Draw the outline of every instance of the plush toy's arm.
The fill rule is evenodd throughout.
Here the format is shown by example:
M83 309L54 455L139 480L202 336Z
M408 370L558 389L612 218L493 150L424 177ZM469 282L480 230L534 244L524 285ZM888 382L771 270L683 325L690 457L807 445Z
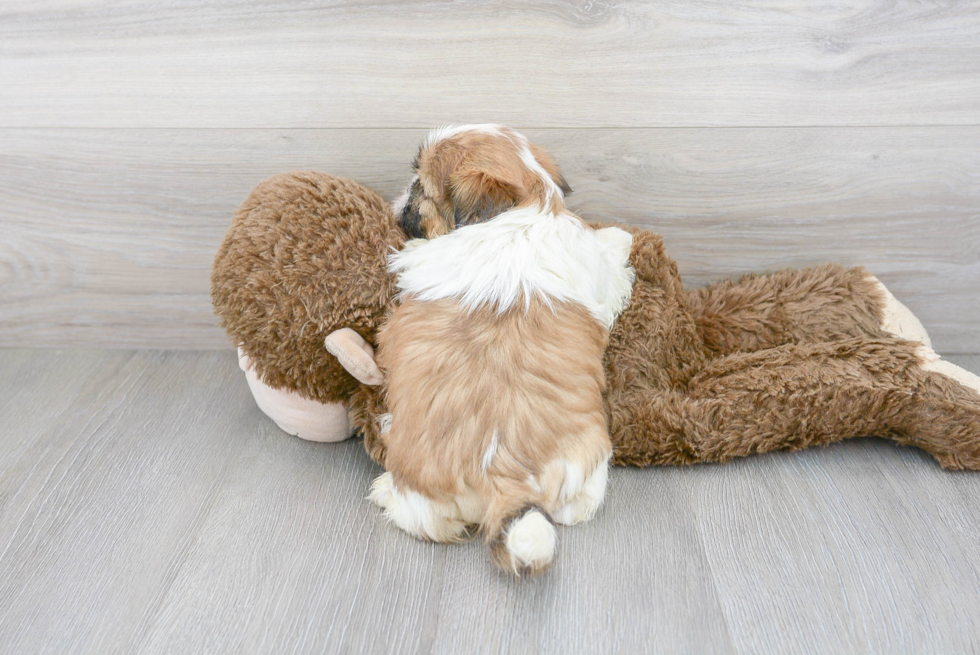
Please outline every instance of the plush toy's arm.
M356 332L349 328L343 328L333 332L325 338L325 345L327 350L336 357L341 364L351 375L364 384L373 386L381 384L383 376L374 359L374 351L371 345Z
M741 352L752 352L794 343L818 343L844 338L893 336L931 346L927 332L912 312L896 299L878 279L862 267L847 268L831 264L797 270L789 269L766 275L748 275L737 280L724 280L708 287L685 291L683 301L703 340L709 355L718 356ZM670 261L664 252L659 236L634 226L617 225L633 234L635 246L631 255L638 277L660 282L667 287L671 281L660 266ZM617 224L589 222L594 229Z

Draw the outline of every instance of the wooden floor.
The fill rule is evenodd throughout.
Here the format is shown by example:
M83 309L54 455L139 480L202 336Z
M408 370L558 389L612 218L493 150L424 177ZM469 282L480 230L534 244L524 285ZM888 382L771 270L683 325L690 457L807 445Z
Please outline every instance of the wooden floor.
M869 438L818 450L756 457L719 466L614 470L606 505L593 523L561 530L557 565L540 579L516 581L495 571L479 542L449 547L418 542L389 526L363 496L378 470L356 440L337 445L309 444L280 432L255 408L232 352L0 350L0 653L263 653L488 652L529 653L728 652L966 653L980 651L980 474L944 472L923 453ZM980 372L980 355L950 358Z

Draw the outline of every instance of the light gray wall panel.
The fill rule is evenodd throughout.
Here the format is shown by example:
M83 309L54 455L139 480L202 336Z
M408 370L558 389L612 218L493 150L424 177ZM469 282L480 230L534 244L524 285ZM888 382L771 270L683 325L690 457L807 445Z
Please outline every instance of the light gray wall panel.
M807 1L717 3L706 0L573 2L511 0L504 3L359 1L318 3L202 1L82 3L14 0L0 9L0 126L143 127L423 127L450 121L495 122L536 127L980 124L980 6L972 2L915 3L872 0L815 4Z
M575 190L568 203L586 217L638 224L662 233L689 287L743 273L833 261L870 267L924 321L938 348L947 352L977 352L980 342L980 127L920 127L916 128L682 128L631 130L571 129L526 131L555 154ZM235 209L256 182L283 170L316 169L359 179L391 199L409 176L409 163L425 130L162 130L34 129L0 131L6 146L0 154L0 345L201 348L227 345L210 311L209 266Z

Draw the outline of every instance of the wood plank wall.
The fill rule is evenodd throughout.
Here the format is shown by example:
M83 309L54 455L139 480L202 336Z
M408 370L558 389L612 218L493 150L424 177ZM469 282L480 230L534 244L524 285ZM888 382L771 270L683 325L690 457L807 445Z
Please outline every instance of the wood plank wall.
M553 152L575 190L569 205L587 217L636 223L663 233L689 287L745 272L830 261L867 265L922 318L940 351L980 353L980 3L844 0L622 2L397 2L354 0L314 3L207 0L89 2L9 0L0 5L0 346L65 346L207 348L228 346L211 313L208 286L209 264L236 207L255 183L277 171L315 169L356 178L392 198L404 183L416 145L429 127L451 122L498 122L513 125Z

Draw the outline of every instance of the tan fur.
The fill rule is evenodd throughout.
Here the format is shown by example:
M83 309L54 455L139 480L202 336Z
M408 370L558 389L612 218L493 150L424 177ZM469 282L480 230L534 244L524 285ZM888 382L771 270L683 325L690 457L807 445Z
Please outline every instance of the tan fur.
M386 373L386 402L392 418L390 431L380 436L386 447L385 464L399 487L409 488L442 503L476 492L487 509L479 522L488 539L498 538L508 519L530 505L554 512L566 501L559 494L565 479L561 461L569 461L588 473L604 462L611 448L602 401L605 382L601 361L608 334L584 308L573 304L557 304L554 311L534 297L525 312L524 302L502 314L489 307L470 311L451 299L429 302L405 299L378 335L378 363Z
M557 212L565 208L560 194L549 195L539 174L529 169L521 160L520 149L526 144L519 135L507 128L502 128L500 134L477 131L463 132L431 144L424 144L417 155L414 166L419 184L410 195L400 223L410 236L432 238L449 232L457 227L487 220L511 208L536 204L549 211ZM541 148L526 143L533 156L551 177L559 189L570 190L550 156Z

